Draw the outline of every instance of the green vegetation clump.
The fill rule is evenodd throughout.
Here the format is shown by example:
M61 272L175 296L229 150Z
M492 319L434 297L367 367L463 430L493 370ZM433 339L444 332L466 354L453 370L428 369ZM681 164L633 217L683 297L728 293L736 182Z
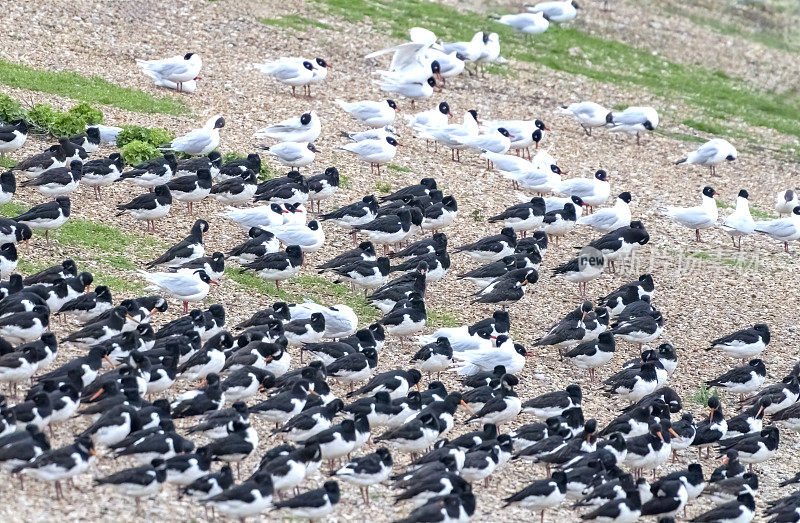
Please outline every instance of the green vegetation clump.
M129 165L135 165L161 156L160 146L170 143L175 137L171 131L163 128L150 128L132 125L124 126L122 130L117 137L117 145L124 160Z
M144 113L158 113L176 115L188 114L189 108L183 100L166 96L158 97L137 89L122 87L95 76L87 77L71 71L57 72L39 69L6 60L0 59L0 83L12 87L47 93L93 104L109 105L130 111Z
M7 123L16 120L25 118L26 112L18 101L5 94L0 94L0 121Z

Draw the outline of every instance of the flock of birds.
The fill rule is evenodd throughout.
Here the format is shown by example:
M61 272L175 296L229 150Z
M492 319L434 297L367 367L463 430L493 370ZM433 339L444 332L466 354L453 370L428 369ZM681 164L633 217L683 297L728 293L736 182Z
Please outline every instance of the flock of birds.
M545 466L531 471L536 480L503 501L541 514L570 502L586 521L632 522L648 516L668 523L698 497L711 502L697 522L745 522L755 518L759 478L753 467L777 456L781 427L800 431L800 363L781 381L764 387L768 370L760 356L770 342L769 326L760 323L711 341L708 348L743 362L706 382L741 410L727 417L717 394L707 398L708 416L696 421L668 383L682 352L665 341L652 350L644 347L662 338L665 318L655 306L656 283L647 273L596 301L584 301L534 340L537 350L557 349L559 358L594 377L613 360L620 341L637 346L641 355L612 370L602 382L603 393L627 404L604 428L585 414L581 387L576 384L528 399L514 392L532 351L513 341L509 311L537 281L548 246L582 225L601 234L575 257L554 267L551 274L577 284L584 299L588 283L650 241L644 224L631 216L631 192L620 192L609 207L600 208L613 196L607 171L565 180L556 160L540 146L550 130L541 120L479 120L477 110L468 110L457 124L446 101L431 109L406 116L404 124L421 140L450 149L452 160L471 150L519 191L520 201L488 219L500 232L448 250L446 230L457 222L458 204L431 176L380 198L370 194L324 214L321 203L337 194L341 178L336 166L306 177L297 170L312 165L323 125L314 110L256 131L255 138L276 141L262 151L292 170L284 176L260 182L261 156L257 153L224 163L218 149L225 118L215 114L204 126L165 144L163 156L126 170L119 153L91 160L88 156L115 141L119 128L97 125L20 162L0 176L0 203L11 202L18 186L34 188L52 199L10 219L0 219L0 381L10 388L0 404L0 468L17 478L53 482L57 498L63 497L62 481L88 472L96 456L137 465L94 480L140 502L170 483L208 509L242 519L272 510L316 520L334 512L342 494L340 482L359 487L364 505L370 505L369 486L383 484L409 511L403 522L470 521L479 502L472 488L518 459ZM56 230L70 218L71 194L85 184L101 199L101 189L119 181L149 190L116 208L154 229L176 201L186 202L188 215L206 198L215 198L226 209L196 220L186 237L137 272L158 294L117 301L71 260L25 277L16 273L18 243L30 241L33 230ZM317 250L326 257L315 269L361 292L383 317L366 327L348 305L276 303L231 326L222 304L189 311L189 304L203 301L231 263L275 284L295 278ZM498 34L478 32L470 42L441 42L427 29L413 28L410 41L366 56L371 60L390 53L389 69L374 72L379 89L419 103L468 66L502 61ZM426 291L448 273L451 254L469 257L480 264L456 277L475 286L474 302L492 306L494 313L476 323L427 333ZM397 155L396 100L335 102L366 130L343 133L347 143L337 148L378 170ZM785 244L800 238L800 207L796 191L780 191L774 210L790 217L754 222L745 189L720 226L740 249L742 237L759 231ZM611 111L591 101L562 106L590 136L596 127L639 135L658 126L658 113L648 106ZM202 62L196 53L136 63L157 85L185 92L195 92ZM276 81L308 93L326 78L328 65L323 59L283 58L257 66ZM576 17L576 3L556 0L499 20L528 35ZM714 188L705 187L697 207L663 207L662 214L697 233L719 223ZM241 242L227 252L207 253L204 241L214 218L229 220L243 228ZM737 159L737 150L726 140L713 139L678 162L709 167ZM722 465L708 473L699 462L657 478L657 470L690 446L724 456ZM770 522L800 521L800 491L767 503ZM22 120L0 127L0 153L10 153L25 144L29 125ZM53 426L86 419L70 444L51 448ZM353 248L337 255L325 251L325 224L329 234L352 234ZM265 451L252 418L276 424L272 435L284 442ZM165 296L183 302L183 315L160 326L153 320L169 307ZM49 330L57 315L80 323L59 339ZM79 349L80 355L53 367L62 346ZM457 409L467 410L466 431L455 435ZM319 473L326 479L321 487L301 492L301 487ZM397 350L410 342L418 346L403 365ZM239 464L250 456L261 456L254 471L242 471ZM459 377L460 386L449 388L440 380L442 372ZM393 361L393 370L376 372L380 356ZM800 473L781 485L800 482Z

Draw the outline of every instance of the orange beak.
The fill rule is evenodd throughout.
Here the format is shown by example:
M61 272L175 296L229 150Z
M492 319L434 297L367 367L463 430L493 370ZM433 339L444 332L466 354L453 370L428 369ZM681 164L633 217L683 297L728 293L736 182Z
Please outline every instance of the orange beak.
M421 390L419 382L416 384L416 388L418 392L421 392Z
M90 285L86 285L85 288L85 292L89 292L91 288L91 286Z
M134 318L130 315L126 314L126 318L134 322L135 323L139 324L140 322L136 319Z
M670 427L669 429L668 429L671 435L677 438L681 437Z
M103 392L103 390L102 388L99 390L90 397L90 401L92 401L99 397ZM107 356L106 359L108 360Z
M657 434L659 438L663 441L663 436L660 430L659 432L658 430Z
M114 363L108 356L107 354L105 357L104 355L104 360L109 363L109 365L113 368L115 368L116 365Z
M474 410L469 407L469 406L462 398L461 402L461 406L463 406L470 414L474 414Z
M756 416L756 417L760 416L764 409L764 407L765 406L761 405Z
M89 451L90 456L96 456L97 454L95 449L93 448L92 447Z
M149 312L151 313L148 313L152 316L159 312L158 309L154 308Z

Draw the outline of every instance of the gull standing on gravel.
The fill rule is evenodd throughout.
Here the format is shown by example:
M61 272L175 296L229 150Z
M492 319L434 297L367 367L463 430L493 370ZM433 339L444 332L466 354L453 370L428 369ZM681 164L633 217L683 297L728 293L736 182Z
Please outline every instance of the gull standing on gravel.
M174 273L168 272L148 273L140 270L140 275L151 284L153 289L159 289L164 291L183 302L183 313L188 315L188 302L197 302L201 301L208 295L210 288L210 284L218 284L216 281L212 280L204 270L200 269L192 272L187 271Z
M392 124L399 109L394 101L390 99L378 102L366 100L348 103L338 99L334 102L340 106L343 110L361 122L372 128L378 128L388 126Z
M766 234L774 239L784 243L785 252L790 252L788 248L788 243L800 239L800 206L795 206L788 218L781 218L772 220L756 222L754 231Z
M528 159L531 159L529 148L533 143L538 150L539 144L545 137L544 132L551 130L540 120L503 120L486 122L486 125L496 128L505 128L512 136L511 141L510 150L516 150L525 149L528 153Z
M456 162L456 152L458 152L458 161L460 161L460 150L466 147L459 140L464 138L477 136L479 133L479 125L476 110L470 110L465 112L462 124L452 124L441 127L436 127L428 126L423 128L424 132L432 137L437 142L451 148L451 159Z
M631 221L631 213L629 205L631 201L631 194L627 191L620 194L617 198L614 206L611 208L602 209L596 213L580 217L577 222L578 225L587 225L603 232L609 232L625 226L629 225Z
M741 251L741 242L742 236L751 234L755 229L756 225L751 216L748 199L749 195L746 190L740 190L737 197L735 211L725 219L721 226L724 231L731 236L734 244ZM735 241L738 236L739 242Z
M559 113L572 116L580 124L587 136L592 136L592 128L603 127L607 124L607 117L610 113L608 109L597 103L588 101L578 102L559 108Z
M308 85L314 80L314 66L311 61L285 57L277 60L266 62L262 64L254 64L256 68L265 74L273 77L279 82L292 87L292 94L296 96L296 86L303 86L304 91L308 89Z
M690 153L684 158L675 162L676 165L683 163L692 164L709 167L711 175L716 175L716 165L724 161L732 162L737 159L738 153L735 147L726 140L717 138L709 141L700 146L697 150Z
M141 70L158 84L165 81L175 83L177 92L183 91L183 83L197 79L202 66L202 61L200 55L193 53L188 53L183 56L179 55L159 60L147 60L137 59L136 63Z
M359 159L370 164L371 173L375 167L380 175L380 165L392 161L396 154L399 144L392 136L388 136L383 139L365 140L346 144L336 148L357 155Z
M287 142L310 143L315 141L319 136L321 132L321 122L315 111L304 113L299 117L289 118L271 126L260 129L255 132L253 136L257 138L270 138L275 139L281 142Z
M701 205L692 207L679 207L669 206L660 209L663 214L682 226L695 229L696 235L696 240L700 243L700 229L710 228L716 224L718 217L718 210L714 196L718 194L713 188L706 186L702 191L702 198Z
M288 166L293 169L300 167L309 165L314 161L316 152L319 152L312 143L282 142L270 147L264 147L268 154L274 157L283 164Z
M607 123L611 126L609 130L613 132L625 132L636 135L637 145L640 145L640 133L644 131L652 131L657 127L659 120L659 116L655 109L648 107L629 107L622 111L608 112L606 119Z
M395 93L411 100L411 108L414 109L415 105L415 100L420 100L430 98L433 93L433 89L436 85L435 79L431 76L426 80L419 82L409 81L402 77L395 77L391 78L385 77L372 81L383 91Z
M577 15L578 4L573 0L558 0L556 1L548 1L542 2L533 6L527 6L528 11L535 13L541 13L547 16L551 22L561 23L573 20Z
M433 137L425 131L426 126L435 128L447 126L449 121L453 116L448 103L442 101L436 108L411 115L406 115L406 124L416 132L418 136L426 140L426 146L429 145L429 141L434 140L434 144L437 145Z
M544 33L550 26L549 16L542 12L531 13L529 12L523 12L525 13L502 15L498 21L501 24L511 26L518 32L528 35L534 35Z
M458 142L470 148L484 152L486 151L501 154L507 153L511 145L511 140L513 137L507 130L501 127L488 133L475 136L469 136L457 139ZM491 161L487 159L487 169L490 169Z
M170 150L183 152L191 156L205 156L217 148L220 140L219 130L225 126L225 119L218 115L214 115L206 123L203 128L193 130L185 135L177 138L173 140L169 148Z
M593 179L577 178L570 179L562 181L553 192L567 196L578 196L591 211L593 207L604 203L608 198L610 194L610 185L606 171L601 169L596 171Z
M384 126L386 127L375 129L370 129L358 132L342 132L341 135L347 138L351 141L356 142L367 140L379 139L382 140L388 137L396 138L397 134L395 128L392 126Z
M788 190L777 193L775 203L775 210L778 214L779 218L784 214L791 215L793 208L800 205L800 201L798 198L798 194L800 190L792 190Z

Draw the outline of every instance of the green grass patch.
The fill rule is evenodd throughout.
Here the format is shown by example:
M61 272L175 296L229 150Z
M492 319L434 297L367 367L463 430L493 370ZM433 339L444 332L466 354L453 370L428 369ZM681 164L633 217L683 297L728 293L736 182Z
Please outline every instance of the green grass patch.
M693 122L707 129L714 120L726 120L733 113L748 125L769 128L790 136L800 137L800 97L795 93L782 94L763 90L756 84L699 66L671 62L648 50L609 40L572 28L553 26L529 44L523 36L487 17L481 22L476 13L422 0L363 2L359 0L314 0L323 5L327 12L354 23L369 21L378 29L398 38L407 39L407 30L414 25L428 27L445 41L470 40L477 28L498 33L502 43L502 54L508 58L539 64L552 69L606 83L647 90L654 95L693 106L693 112L702 115ZM721 127L724 136L732 136L736 129Z
M97 271L93 271L94 280L92 286L105 285L113 292L121 292L133 294L140 296L144 295L146 292L146 286L142 284L117 276L114 276L100 273Z
M18 162L14 159L9 157L2 157L4 158L0 158L0 167L9 168L13 167Z
M165 96L157 97L140 90L119 86L96 76L87 77L71 71L57 72L39 69L6 60L0 59L0 83L11 87L37 91L95 104L109 105L133 112L180 115L189 113L189 107L183 100Z
M131 260L128 256L120 254L109 254L105 255L102 255L100 259L102 261L110 266L120 270L136 270L137 268L135 264Z
M393 164L388 164L387 167L389 169L398 172L411 172L413 171L409 168L404 166L400 166Z
M375 186L376 191L386 194L389 194L391 191L391 184L388 182L377 182Z
M91 221L70 219L64 225L59 228L54 236L61 243L69 245L76 245L113 252L122 251L137 240L135 236L122 232L115 228Z
M273 18L268 18L262 17L258 18L259 22L270 26L300 30L310 27L315 27L323 29L330 29L329 25L319 21L306 18L296 14L289 14Z
M459 327L462 323L459 317L450 311L448 310L436 308L426 308L427 320L426 324L428 327L439 328Z
M23 204L18 203L13 201L0 205L0 214L4 217L12 217L17 216L25 212L29 207Z

